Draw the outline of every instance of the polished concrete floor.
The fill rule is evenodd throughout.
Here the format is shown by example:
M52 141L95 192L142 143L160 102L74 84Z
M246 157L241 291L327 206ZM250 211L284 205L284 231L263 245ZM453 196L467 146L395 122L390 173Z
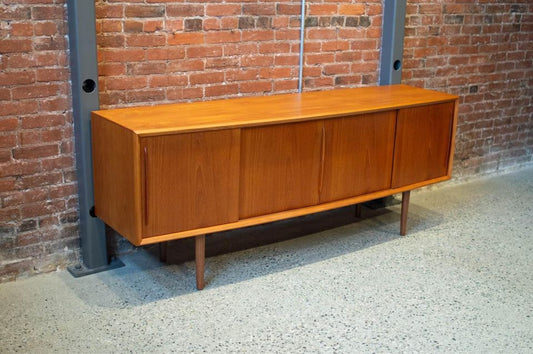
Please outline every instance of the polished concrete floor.
M211 235L206 247L234 251L207 258L205 291L195 291L193 262L178 260L191 244L175 243L170 246L171 265L161 264L150 248L121 257L126 267L77 279L62 271L0 285L0 352L67 353L149 352L330 353L389 352L533 353L533 169L529 168L509 174L415 192L411 197L408 237L399 237L399 204L376 210L364 208L362 219L355 219L351 208L221 235ZM266 244L246 248L241 241L247 235L257 236L275 234Z

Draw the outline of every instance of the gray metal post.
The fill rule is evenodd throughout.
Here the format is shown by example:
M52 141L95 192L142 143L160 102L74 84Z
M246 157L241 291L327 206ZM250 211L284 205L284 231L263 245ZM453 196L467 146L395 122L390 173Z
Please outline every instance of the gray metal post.
M382 32L381 65L380 66L380 85L400 84L401 79L403 60L403 53L404 31L406 7L406 0L384 0L384 10Z
M99 109L95 16L94 0L67 0L68 16L70 56L71 81L75 137L76 164L77 172L80 216L79 225L79 231L81 242L81 249L82 263L68 269L75 277L94 273L123 265L121 261L115 260L111 263L108 258L104 223L91 215L91 209L94 204L92 170L91 138L90 127L90 111Z

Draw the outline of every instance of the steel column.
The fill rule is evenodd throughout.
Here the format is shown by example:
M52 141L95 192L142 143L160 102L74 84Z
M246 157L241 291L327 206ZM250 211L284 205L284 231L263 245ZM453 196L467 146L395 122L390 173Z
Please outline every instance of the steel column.
M380 85L400 84L401 80L403 61L403 53L404 31L406 7L406 0L384 0L383 24L382 29L382 43L381 54L380 77Z
M91 216L91 209L94 205L90 121L90 111L99 109L95 16L94 0L67 0L68 17L71 81L72 97L75 137L76 162L80 213L79 228L82 262L78 265L68 268L75 277L94 273L123 265L119 260L112 261L108 260L105 229L104 223L95 217Z

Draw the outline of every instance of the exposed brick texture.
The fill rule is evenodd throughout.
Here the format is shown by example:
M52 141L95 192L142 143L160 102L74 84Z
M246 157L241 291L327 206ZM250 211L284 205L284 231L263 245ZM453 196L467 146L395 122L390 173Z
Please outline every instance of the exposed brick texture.
M100 99L103 108L295 92L297 87L300 14L300 5L298 1L242 0L185 1L153 0L137 1L97 0L96 5ZM78 253L78 212L68 60L66 10L65 0L2 0L0 17L0 281L13 280L19 276L54 270L74 262ZM455 176L465 176L491 172L531 162L533 145L533 6L529 0L497 1L407 0L403 81L411 85L450 92L462 96L456 147ZM303 91L320 90L378 84L383 1L339 0L307 0Z
M74 172L73 134L66 32L66 9L63 1L3 1L0 13L0 205L0 281L11 280L22 274L30 274L54 270L71 263L76 259L79 248L76 181L72 179Z
M297 89L300 15L300 3L292 1L251 1L171 2L154 0L148 3L112 2L97 1L97 29L98 35L101 100L102 106L107 108L133 105L233 97L237 96L293 92ZM304 82L305 90L320 90L343 86L373 85L377 83L378 74L382 11L381 1L315 1L307 1Z
M403 82L412 85L449 92L461 96L455 158L455 176L466 176L497 171L514 165L531 162L533 150L533 3L527 0L517 1L450 1L408 0L405 34Z

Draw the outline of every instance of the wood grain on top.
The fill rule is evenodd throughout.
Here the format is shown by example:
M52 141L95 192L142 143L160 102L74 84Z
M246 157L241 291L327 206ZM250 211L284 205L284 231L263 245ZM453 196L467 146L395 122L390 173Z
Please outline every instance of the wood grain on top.
M333 90L268 96L250 97L211 101L126 108L94 111L93 118L102 117L128 129L141 136L219 129L263 125L340 116L348 114L366 113L401 108L418 106L430 103L447 102L457 99L454 95L402 85L383 86Z

